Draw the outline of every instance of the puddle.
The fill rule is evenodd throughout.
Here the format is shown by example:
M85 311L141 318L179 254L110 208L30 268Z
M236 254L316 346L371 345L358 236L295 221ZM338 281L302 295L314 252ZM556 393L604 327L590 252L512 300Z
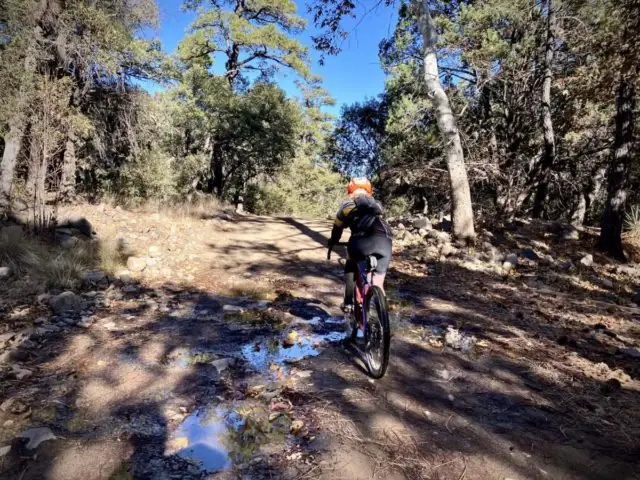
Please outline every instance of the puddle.
M244 422L240 416L234 412L230 412L220 407L209 409L199 409L185 419L175 433L168 447L178 451L173 453L196 462L203 470L214 472L230 468L232 463L230 452L233 435L242 427Z
M346 332L335 331L325 334L302 334L293 345L287 348L283 346L279 340L271 338L257 343L253 342L242 347L242 355L250 366L259 371L264 371L268 370L272 364L280 365L288 363L294 363L300 359L319 355L327 343L339 342L346 337Z

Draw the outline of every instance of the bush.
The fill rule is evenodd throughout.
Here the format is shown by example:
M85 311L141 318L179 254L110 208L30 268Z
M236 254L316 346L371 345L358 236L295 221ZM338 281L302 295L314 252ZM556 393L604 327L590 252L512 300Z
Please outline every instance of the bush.
M171 156L157 149L144 150L136 157L130 158L120 170L116 185L117 194L124 197L145 199L154 198L167 198L176 192L176 176L173 171L173 160Z
M277 175L273 182L269 183L264 182L260 185L250 185L247 191L246 205L249 212L261 215L272 215L276 214L310 218L324 218L335 213L344 199L344 180L341 175L322 165L317 165L304 158L299 158Z

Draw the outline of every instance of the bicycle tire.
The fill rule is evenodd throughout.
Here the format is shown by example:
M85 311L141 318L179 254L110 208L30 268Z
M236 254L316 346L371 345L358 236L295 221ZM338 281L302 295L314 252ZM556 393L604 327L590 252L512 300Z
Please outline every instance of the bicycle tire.
M390 326L386 296L380 288L376 286L372 286L369 290L365 302L365 306L367 314L367 328L368 332L365 332L365 356L369 370L370 375L377 380L385 375L388 365L390 349ZM375 362L370 349L370 338L375 335L375 341L381 344L377 347L382 351L376 352ZM373 311L374 308L376 316L372 315Z
M361 308L357 301L355 293L354 294L354 300L353 302L354 308L350 318L351 324L350 340L353 344L356 342L359 328L359 322L361 315Z

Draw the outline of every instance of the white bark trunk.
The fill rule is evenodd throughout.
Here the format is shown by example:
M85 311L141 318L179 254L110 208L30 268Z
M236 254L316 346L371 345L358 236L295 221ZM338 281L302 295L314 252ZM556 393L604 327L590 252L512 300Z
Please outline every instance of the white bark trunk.
M428 93L436 112L437 123L443 140L448 170L450 178L452 202L452 234L458 239L473 239L475 235L471 197L470 190L460 137L448 97L439 79L439 73L436 52L437 33L430 14L428 0L417 0L417 7L418 19L423 38L424 78Z

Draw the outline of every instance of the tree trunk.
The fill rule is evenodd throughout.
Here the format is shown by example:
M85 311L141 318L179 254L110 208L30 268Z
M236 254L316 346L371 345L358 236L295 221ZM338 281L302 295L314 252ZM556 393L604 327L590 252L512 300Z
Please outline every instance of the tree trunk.
M11 205L11 193L17 160L22 145L26 120L26 111L31 98L30 92L32 87L32 77L36 69L36 60L35 51L37 44L37 40L40 36L41 31L39 27L35 27L33 31L33 38L24 61L24 70L25 74L20 87L17 96L13 118L9 122L9 131L5 139L5 147L0 165L0 212L9 212Z
M615 122L616 126L612 161L607 175L608 190L607 201L601 225L601 232L598 245L601 250L605 251L612 256L619 259L625 259L622 244L622 237L623 219L626 202L630 168L633 154L634 131L635 87L639 67L635 67L635 73L621 75L619 87L617 93Z
M9 212L11 203L11 193L17 160L20 150L24 134L23 118L16 118L11 122L8 134L5 138L5 146L1 163L0 164L0 211ZM17 117L22 114L16 114Z
M554 54L555 30L555 14L553 0L548 0L547 5L547 34L545 51L544 72L544 78L542 92L542 122L544 142L544 152L541 167L540 178L538 182L534 199L534 205L532 214L533 218L540 218L543 216L549 188L549 184L551 180L551 170L555 161L556 152L554 130L552 119L551 106L551 86L553 73L552 70Z
M75 142L75 134L70 130L67 139L63 156L60 186L60 198L65 201L71 200L75 196L76 178L76 167L77 163L76 159Z
M606 173L606 168L602 167L598 167L592 174L584 190L579 193L579 197L576 208L571 217L571 224L574 226L581 226L585 223L588 213L594 202L598 197L605 179Z
M210 170L209 193L215 193L220 198L222 198L224 193L224 185L225 181L224 174L224 159L222 145L217 141L213 139L213 143L211 157Z
M424 76L428 94L435 109L438 126L443 140L450 180L452 200L452 233L454 237L465 240L474 238L475 234L470 190L460 137L449 101L440 81L436 52L437 33L430 14L428 0L418 0L417 8L418 18L423 38Z

